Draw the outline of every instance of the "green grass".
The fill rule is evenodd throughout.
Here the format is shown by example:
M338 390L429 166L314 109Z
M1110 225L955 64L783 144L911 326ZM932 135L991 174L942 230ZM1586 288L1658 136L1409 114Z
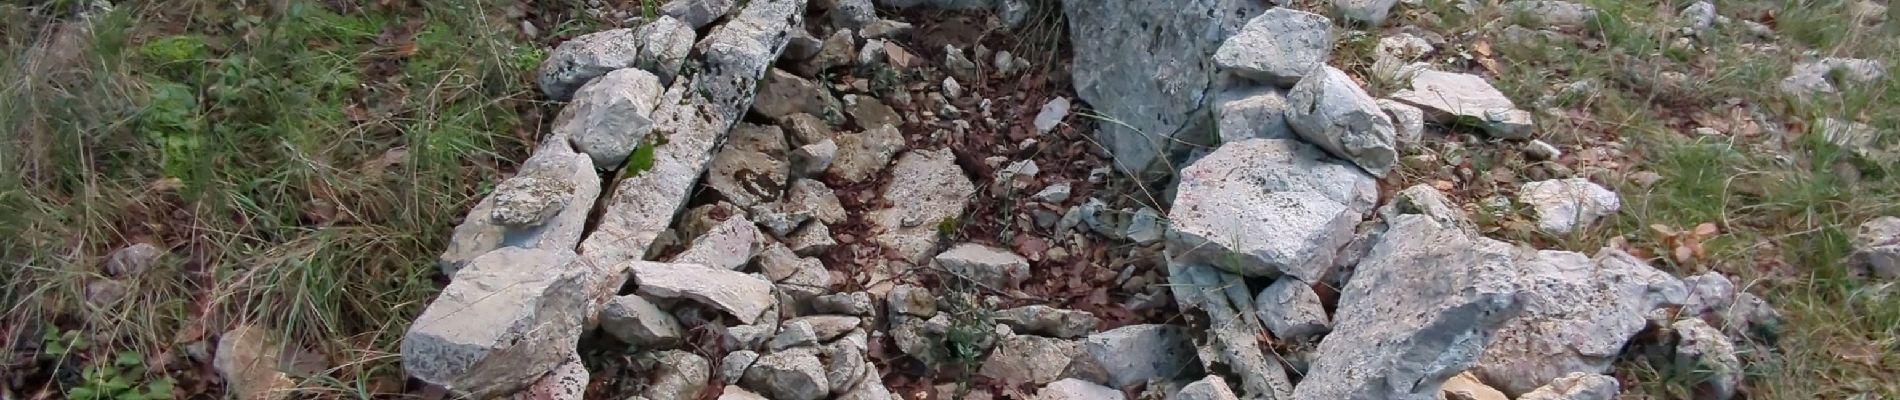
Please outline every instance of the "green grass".
M123 354L140 354L154 368L120 369L131 382L157 382L179 374L195 376L182 349L195 342L208 342L236 323L259 324L335 360L323 375L304 380L305 389L327 397L364 397L377 390L401 390L400 365L392 350L409 322L435 293L433 261L465 209L523 156L539 122L521 118L534 108L528 76L541 58L541 46L518 39L515 20L503 17L506 1L420 2L339 12L314 1L289 1L281 8L189 0L144 6L128 3L93 18L88 31L77 30L77 1L32 6L0 5L6 23L0 75L0 126L9 127L0 150L0 278L6 335L37 338L49 331L82 332L90 347L60 354L0 349L0 359L42 366L37 374L109 368ZM171 250L158 267L133 277L108 278L100 267L109 251L135 242L150 242ZM124 280L131 288L124 298L88 304L86 286L110 279ZM63 382L47 388L59 394L86 387Z
M1499 35L1507 21L1487 29L1497 10L1465 14L1446 2L1428 0L1425 8L1440 17L1403 20L1447 35L1475 31L1491 38L1505 67L1490 79L1522 106L1580 79L1600 81L1603 90L1590 97L1561 99L1554 105L1580 112L1576 118L1539 114L1540 138L1575 149L1619 144L1628 164L1609 173L1585 175L1615 186L1626 202L1616 219L1580 235L1552 238L1503 226L1491 228L1507 237L1590 253L1617 235L1657 256L1652 263L1683 276L1713 269L1739 278L1746 290L1761 295L1786 318L1776 343L1744 347L1750 398L1900 398L1900 343L1900 298L1890 283L1851 276L1844 263L1859 224L1876 216L1900 214L1900 183L1892 160L1866 159L1822 141L1812 121L1829 117L1865 123L1881 130L1880 145L1891 146L1900 136L1900 86L1893 77L1873 85L1853 85L1838 95L1801 99L1783 94L1775 87L1805 50L1829 56L1878 59L1891 69L1900 63L1900 20L1876 26L1852 24L1844 1L1720 2L1717 12L1731 18L1754 18L1772 13L1778 37L1770 42L1778 51L1743 46L1756 42L1738 21L1703 35L1685 36L1669 18L1688 1L1585 0L1601 10L1596 26L1559 44L1519 46L1500 42ZM1634 382L1625 382L1626 398L1683 398L1700 379L1697 371L1637 362L1618 365ZM1682 229L1713 222L1721 231L1707 242L1708 257L1680 264L1672 259L1652 223ZM1759 114L1761 130L1732 126L1725 137L1700 137L1687 131L1709 116L1728 116L1739 105L1740 115ZM1636 171L1653 171L1664 178L1648 188L1625 178ZM1686 73L1688 84L1673 88L1660 79L1663 72ZM1857 359L1843 354L1874 354Z

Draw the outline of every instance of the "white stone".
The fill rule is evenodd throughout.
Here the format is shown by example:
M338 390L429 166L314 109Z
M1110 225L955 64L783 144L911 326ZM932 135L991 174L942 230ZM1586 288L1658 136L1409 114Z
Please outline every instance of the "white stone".
M473 397L493 397L523 389L567 360L578 342L589 301L584 269L574 263L572 255L542 250L502 248L473 259L409 327L401 345L403 365L409 376Z
M445 275L452 277L470 260L500 248L527 248L570 253L579 242L600 187L600 180L588 156L565 150L566 145L540 148L525 162L517 175L498 184L496 191L476 204L453 231L447 247L437 264ZM525 215L541 217L539 221L526 223ZM551 210L559 210L551 216L544 214ZM564 188L566 193L548 188Z
M1706 393L1712 399L1728 399L1734 397L1742 381L1744 372L1733 343L1720 331L1698 318L1687 318L1674 323L1671 327L1677 335L1675 364L1686 371L1696 371L1706 377L1696 385L1698 393Z
M1613 215L1620 209L1621 202L1617 194L1584 178L1568 178L1527 183L1520 188L1518 202L1530 205L1535 211L1539 229L1550 234L1563 235L1587 226L1599 219Z
M1088 311L1063 309L1042 305L1031 305L996 311L991 317L997 322L1008 326L1018 333L1042 335L1060 338L1070 338L1083 336L1094 332L1100 320Z
M708 305L731 314L742 322L749 324L761 317L764 311L775 303L770 282L755 276L724 269L695 264L678 264L635 261L629 267L635 281L639 286L638 293L651 297L688 299Z
M1318 282L1327 276L1336 252L1350 240L1355 226L1373 209L1377 196L1377 183L1362 171L1332 159L1311 146L1291 140L1251 139L1227 144L1182 170L1179 188L1169 218L1167 251L1181 262L1210 264L1247 276L1270 276L1288 274L1305 281Z
M726 220L715 225L709 230L693 240L685 250L672 258L669 262L676 263L697 264L732 270L736 270L745 265L764 248L762 235L757 226L742 215L730 215Z
M956 245L934 257L934 261L941 267L955 276L970 280L995 290L1006 291L1016 289L1030 276L1030 266L1028 260L1008 250L974 243L965 243Z
M826 172L852 183L869 181L886 167L897 153L906 147L902 134L893 125L881 125L856 134L841 134L835 139L839 151Z
M615 29L578 36L561 43L549 55L537 72L538 82L544 94L557 101L564 101L571 98L575 90L597 77L619 69L635 67L639 56L640 38L633 29Z
M1900 278L1900 217L1884 216L1865 222L1859 227L1854 242L1854 251L1849 266L1876 277L1887 279Z
M1307 283L1294 279L1279 279L1260 292L1255 302L1262 323L1276 338L1292 341L1303 341L1330 330L1330 323L1318 296Z
M1423 138L1425 118L1423 110L1405 103L1389 99L1380 99L1376 101L1380 109L1386 112L1394 124L1395 128L1395 138L1400 145L1407 145L1420 143Z
M1033 400L1125 400L1125 396L1121 391L1074 378L1057 381L1045 386L1037 393Z
M1033 121L1033 125L1038 133L1044 133L1050 132L1060 125L1070 112L1071 104L1067 97L1056 97L1043 105Z
M729 202L743 208L776 201L789 183L790 164L788 155L789 147L782 130L776 126L740 123L731 130L727 141L711 161L704 184Z
M1475 371L1484 381L1509 394L1523 394L1573 372L1606 373L1629 339L1646 327L1648 314L1654 310L1682 305L1688 296L1688 289L1676 278L1618 250L1605 248L1593 259L1578 253L1548 250L1538 252L1536 258L1518 263L1527 289L1519 299L1524 308L1520 316L1505 324L1485 350Z
M1287 101L1285 92L1269 85L1231 87L1222 91L1216 97L1214 110L1217 121L1217 134L1221 143L1225 143L1254 138L1273 139L1292 139L1297 137L1286 119Z
M1342 71L1322 64L1319 70L1312 71L1289 91L1287 119L1289 124L1299 136L1337 156L1352 162L1375 176L1382 177L1395 166L1397 160L1396 139L1396 128L1374 100Z
M867 217L871 227L871 241L891 251L890 255L917 265L923 264L936 248L940 229L948 221L966 217L964 213L969 199L975 192L975 187L956 164L955 157L947 148L933 151L911 151L899 158L891 170L892 179L881 189L881 197L889 202L889 207L871 211Z
M1220 45L1213 59L1222 70L1264 83L1286 87L1292 86L1304 76L1326 61L1333 46L1333 39L1330 33L1331 21L1324 16L1283 7L1268 10L1247 22L1240 31Z
M1609 376L1597 374L1573 373L1555 380L1550 384L1518 397L1517 400L1610 400L1615 399L1620 392L1620 385L1616 379Z
M684 330L675 317L643 297L636 295L624 295L613 298L600 312L600 327L614 337L624 342L645 348L675 345L682 339Z
M784 351L763 355L746 371L741 382L742 386L768 394L774 399L785 400L817 400L825 398L830 390L825 368L817 357L810 351Z
M1408 88L1393 94L1392 99L1417 106L1426 112L1427 117L1440 124L1472 124L1494 137L1509 139L1527 138L1534 127L1527 112L1517 109L1513 102L1481 77L1475 75L1424 69L1414 73Z

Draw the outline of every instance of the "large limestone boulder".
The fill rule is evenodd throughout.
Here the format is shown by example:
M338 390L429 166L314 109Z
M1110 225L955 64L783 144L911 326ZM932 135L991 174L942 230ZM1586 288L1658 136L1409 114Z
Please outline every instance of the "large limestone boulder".
M1288 94L1287 121L1294 131L1306 140L1341 158L1351 161L1373 175L1382 177L1397 165L1396 128L1388 117L1372 98L1342 71L1322 64L1319 69L1308 73Z
M1519 264L1527 289L1522 297L1523 313L1500 329L1480 360L1476 372L1484 381L1509 394L1520 395L1574 372L1605 373L1628 340L1646 326L1648 313L1659 308L1682 305L1688 296L1688 289L1678 279L1616 249L1604 249L1593 259L1577 253L1561 251L1540 251L1534 259Z
M1333 46L1333 39L1330 33L1331 21L1324 16L1279 6L1251 19L1237 34L1220 45L1213 59L1221 69L1253 80L1283 87L1293 86L1305 75L1325 62Z
M867 216L873 231L871 241L892 251L892 255L920 266L931 256L946 220L954 225L954 218L965 218L964 211L969 199L975 192L975 186L962 172L956 163L955 156L947 149L926 151L912 151L901 156L891 168L891 179L882 190L881 196L889 202L889 207L873 211Z
M1211 264L1245 276L1271 276L1286 274L1308 282L1318 282L1327 275L1336 252L1352 238L1354 227L1372 210L1377 198L1377 183L1363 171L1335 160L1313 147L1293 140L1252 139L1226 144L1183 170L1173 209L1169 212L1168 252L1181 262Z
M401 344L402 363L409 376L470 397L489 398L523 389L567 360L577 346L589 300L584 271L573 263L573 254L531 249L502 248L473 259L411 325Z
M642 144L653 128L652 113L658 107L664 88L654 74L639 69L627 68L610 72L581 86L570 103L562 109L553 126L554 137L566 137L576 150L591 157L595 165L609 169L618 169L629 154Z
M588 156L567 150L562 145L539 148L524 164L517 175L501 182L492 193L474 206L452 233L449 244L437 264L444 274L452 277L472 259L500 248L526 248L570 253L580 241L589 213L600 190L600 178Z
M1435 399L1444 382L1475 364L1495 333L1520 312L1523 288L1518 281L1517 265L1530 256L1505 243L1472 235L1454 227L1444 226L1425 216L1406 214L1389 221L1389 230L1365 257L1340 296L1334 330L1321 343L1305 379L1294 391L1294 398L1359 399Z
M1180 141L1206 139L1192 137L1209 128L1205 111L1216 68L1212 57L1220 45L1254 15L1264 11L1262 3L1247 1L1203 0L1134 0L1124 1L1064 0L1063 7L1074 47L1073 74L1077 95L1099 113L1120 123L1103 124L1097 135L1115 159L1117 169L1136 174L1166 165L1170 154L1186 148ZM1143 43L1141 51L1130 51L1129 43Z

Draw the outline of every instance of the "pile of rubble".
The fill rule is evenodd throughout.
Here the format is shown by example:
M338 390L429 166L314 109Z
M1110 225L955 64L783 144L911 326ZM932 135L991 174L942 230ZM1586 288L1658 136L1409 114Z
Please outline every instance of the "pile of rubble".
M1530 115L1480 77L1413 64L1397 68L1407 85L1388 99L1374 99L1343 71L1325 64L1334 40L1333 21L1317 14L1247 1L1064 1L1076 94L1094 112L1119 119L1095 132L1116 168L1128 177L1175 176L1167 212L1144 208L1106 222L1104 193L1085 199L1067 183L1019 188L1041 204L1079 204L1036 224L1057 234L1092 230L1105 242L1156 243L1166 280L1134 285L1145 299L1170 299L1190 317L1116 326L1087 311L1028 304L970 316L954 311L999 304L999 295L1020 292L1042 256L1006 246L945 241L946 224L970 213L981 181L1012 187L1039 173L1033 160L970 160L924 136L955 135L1011 123L990 118L993 101L964 96L984 68L1006 75L1028 69L1006 52L976 51L978 63L953 46L939 55L946 77L920 93L874 78L839 87L826 74L898 75L925 62L898 43L915 27L878 16L870 0L762 0L672 0L642 26L581 35L556 48L541 69L540 86L551 99L567 101L548 137L518 172L472 209L439 264L452 281L409 329L401 350L409 376L469 397L579 398L590 386L580 350L585 336L632 347L640 362L638 399L883 399L920 396L887 385L893 365L879 365L884 346L926 364L959 355L981 360L975 374L1042 399L1112 399L1135 389L1170 399L1435 398L1444 391L1474 398L1608 399L1618 390L1610 365L1642 331L1658 332L1678 362L1710 373L1703 386L1716 397L1731 397L1742 375L1735 344L1771 330L1775 312L1716 272L1680 280L1614 248L1591 254L1524 248L1482 236L1454 201L1429 185L1404 188L1381 206L1380 186L1427 125L1466 125L1500 140L1528 140L1536 129ZM1572 233L1618 211L1617 194L1582 178L1529 182L1518 194L1548 234ZM1004 26L1021 24L1031 6L1022 0L883 0L882 7L987 10ZM1031 129L1043 133L1065 123L1071 103L1059 97L1036 108ZM958 294L906 277L924 267L985 290ZM1382 20L1392 1L1340 1L1355 19ZM826 264L843 254L878 259L872 271Z

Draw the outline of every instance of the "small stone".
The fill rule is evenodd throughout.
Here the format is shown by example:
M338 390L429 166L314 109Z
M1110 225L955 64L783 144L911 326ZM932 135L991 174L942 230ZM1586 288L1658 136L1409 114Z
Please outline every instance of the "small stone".
M737 386L729 386L724 387L718 400L771 400L771 399L749 391ZM628 399L631 400L638 400L636 399Z
M924 288L908 285L902 285L894 288L889 292L887 300L889 311L894 314L913 316L926 319L935 316L937 312L936 298Z
M1138 244L1149 244L1162 240L1166 231L1162 223L1159 212L1149 207L1144 207L1134 213L1123 233L1124 237Z
M751 107L752 112L775 121L781 121L791 115L801 113L816 115L824 115L827 109L834 109L838 103L824 87L812 81L783 70L774 68L770 70L763 79L765 83L758 89Z
M1584 178L1563 179L1531 182L1520 188L1518 202L1528 204L1535 210L1539 229L1550 234L1563 235L1590 224L1598 219L1612 215L1621 207L1617 194Z
M635 295L622 295L610 300L600 312L600 327L621 341L645 348L649 348L678 345L683 336L683 329L676 318L643 297Z
M246 399L287 399L296 385L287 374L280 370L281 356L280 347L271 343L271 331L250 325L241 325L220 335L213 365L225 382L227 391L236 397Z
M1018 288L1023 281L1029 277L1030 272L1028 260L1008 250L972 243L965 243L954 246L948 250L937 255L934 259L938 265L955 276L970 280L993 289L1006 291Z
M1285 274L1310 282L1322 282L1330 273L1334 256L1351 239L1354 228L1376 204L1377 186L1371 175L1327 156L1317 148L1297 141L1278 139L1251 139L1225 144L1207 156L1183 169L1167 227L1168 253L1180 262L1207 264L1246 276L1273 276Z
M649 400L697 400L705 390L711 377L711 366L708 360L702 356L685 351L670 350L658 352L653 363L654 367L649 382L641 393Z
M693 28L674 18L664 16L639 28L635 33L641 40L640 51L635 63L637 67L651 71L659 80L662 85L671 85L677 77L697 38Z
M1404 103L1389 99L1378 99L1377 103L1380 109L1384 111L1391 117L1396 129L1395 136L1398 143L1402 145L1417 144L1423 139L1424 127L1424 113L1421 109Z
M1523 149L1526 155L1535 160L1546 161L1555 160L1562 156L1562 151L1555 146L1541 140L1532 140L1524 144Z
M809 321L793 320L781 325L778 333L768 343L768 348L775 352L795 348L813 346L817 345L819 340Z
M506 180L497 186L492 195L493 203L489 218L495 222L506 226L521 227L537 226L562 212L574 195L576 190L574 183L556 178L539 175L525 175Z
M825 253L837 245L837 241L833 238L827 225L822 222L814 221L797 230L787 238L786 245L797 255L803 257L815 257Z
M108 275L121 277L136 276L149 269L158 262L158 259L166 254L166 250L149 243L138 243L118 249L109 255L105 264L105 270Z
M1656 311L1683 305L1689 296L1689 290L1673 276L1619 250L1605 249L1592 258L1573 252L1548 250L1537 252L1535 257L1517 262L1527 289L1518 299L1523 308L1521 314L1498 330L1495 339L1486 348L1474 372L1485 381L1507 393L1522 394L1572 372L1605 373L1630 340L1647 326L1647 316Z
M885 19L878 19L866 24L860 30L860 34L866 39L888 39L907 34L912 30L912 25L904 22Z
M995 182L1007 182L1013 188L1018 188L1023 186L1032 180L1040 173L1040 169L1034 160L1021 160L1010 163L1008 166L997 170L997 174L995 178Z
M1678 338L1675 361L1679 367L1705 375L1698 385L1698 393L1708 393L1711 398L1720 399L1728 399L1734 397L1742 378L1743 370L1733 344L1723 333L1697 318L1688 318L1674 323L1671 327L1676 333Z
M737 270L747 264L761 251L764 240L756 225L741 215L732 215L692 241L688 248L673 258L672 263L696 264L731 270Z
M817 400L825 398L830 392L829 384L824 367L818 358L810 351L788 351L768 354L759 357L745 373L741 381L742 386L765 393L774 399L789 400Z
M777 200L789 181L790 165L787 154L789 149L782 129L776 126L741 123L733 127L724 146L713 158L706 174L705 184L727 201L742 208L748 208Z
M470 397L498 396L525 388L571 357L583 328L583 312L590 304L584 270L573 262L574 254L506 247L476 257L456 274L455 278L409 327L400 346L404 369L410 376Z
M1426 112L1427 117L1441 124L1473 123L1493 137L1508 139L1528 138L1533 127L1528 112L1517 109L1513 102L1481 77L1474 75L1423 69L1414 74L1409 87L1391 95L1392 99L1414 105Z
M856 43L857 37L851 29L839 29L825 39L818 51L808 62L811 70L820 71L826 70L834 67L851 65L858 53Z
M659 11L663 15L677 19L696 29L705 27L732 10L738 1L734 0L670 0L661 6Z
M1399 0L1330 0L1332 8L1347 19L1376 26L1383 22L1387 17L1390 10Z
M802 177L810 177L822 174L836 158L839 149L836 143L829 138L816 143L800 146L791 153L791 171L794 175Z
M1330 323L1318 296L1307 283L1294 279L1279 279L1258 294L1255 308L1260 315L1260 320L1276 338L1292 341L1303 341L1311 339L1330 330Z
M1032 400L1125 400L1125 396L1121 391L1079 379L1069 378L1051 383L1043 387Z
M1842 58L1824 58L1818 60L1799 62L1794 66L1790 75L1779 82L1779 89L1785 93L1803 98L1819 94L1837 93L1839 85L1865 85L1883 79L1886 73L1884 64L1878 60Z
M578 354L574 354L566 361L522 391L515 394L513 399L581 400L582 400L590 379L590 375ZM648 400L660 400L657 398Z
M1686 22L1689 28L1695 31L1700 31L1708 29L1714 26L1718 15L1714 4L1707 1L1697 1L1681 10L1679 14L1682 19Z
M853 316L837 315L813 315L796 318L786 321L785 326L802 323L808 326L817 341L830 341L846 334L859 327L861 319Z
M613 71L636 66L641 40L632 29L615 29L578 36L561 43L549 55L537 71L537 80L544 94L555 101L566 101L572 97L576 89L598 77Z
M1442 400L1511 400L1508 396L1498 390L1486 385L1471 373L1467 372L1453 377L1444 383L1441 394Z
M1022 335L1008 335L998 341L994 350L982 364L979 374L995 379L1015 383L1027 383L1039 385L1056 381L1067 368L1072 360L1081 354L1083 346L1075 341Z
M1397 159L1395 144L1396 128L1375 101L1342 71L1322 64L1319 69L1311 72L1289 91L1287 120L1292 129L1303 138L1337 156L1353 162L1374 176L1382 177L1395 166Z
M833 25L839 27L838 31L848 31L859 28L876 20L876 11L871 0L835 0L836 4L832 7L830 12Z
M1056 97L1043 105L1033 121L1033 125L1039 133L1047 133L1053 130L1060 125L1070 112L1071 105L1069 99L1065 97ZM1005 52L999 54L1008 54Z
M976 82L981 79L979 70L980 66L964 55L964 52L953 45L945 45L944 51L945 55L944 66L951 76L965 81Z
M964 89L961 84L958 83L954 77L946 77L941 84L943 94L947 97L952 99L961 98L964 93Z
M124 300L130 295L131 287L126 281L110 279L98 279L85 284L85 296L87 304L93 309L103 312L107 310L115 310L119 309L118 303Z
M1860 226L1853 242L1854 252L1849 261L1850 267L1857 272L1883 279L1900 278L1900 217L1883 216L1864 223Z
M1292 86L1326 60L1334 42L1330 33L1331 21L1324 16L1279 6L1255 17L1219 47L1212 60L1222 69L1260 82L1286 87Z
M1426 39L1404 32L1394 34L1380 38L1375 48L1375 58L1382 60L1394 60L1400 62L1407 62L1419 59L1435 51L1434 46Z
M854 389L869 376L875 376L877 370L867 361L863 350L847 343L836 343L823 349L826 362L826 372L827 386L833 393L842 394Z
M1547 385L1518 397L1517 400L1610 400L1615 399L1620 391L1620 385L1614 377L1598 374L1579 373L1570 374L1554 381Z
M863 317L873 315L875 311L875 305L869 293L863 292L850 292L825 295L819 296L813 299L813 306L819 313L830 313L850 315Z
M1182 387L1177 395L1169 398L1176 400L1238 400L1239 398L1221 375L1210 374L1202 379L1188 384Z
M871 211L865 218L875 234L871 241L886 248L890 255L919 266L932 256L946 227L954 227L956 219L968 217L963 213L976 190L975 186L956 163L956 157L948 148L931 151L914 151L904 154L890 169L891 180L880 190L880 197L888 202L889 206Z
M1197 357L1187 329L1180 326L1152 324L1127 326L1091 335L1084 339L1084 362L1101 367L1106 373L1106 382L1112 386L1124 388L1145 383L1153 379L1169 379L1191 372L1190 367L1196 364Z
M1043 305L1028 305L994 312L992 317L996 322L1007 325L1015 331L1021 333L1042 335L1060 338L1072 338L1092 334L1100 323L1098 318L1086 311L1055 308Z
M1048 203L1060 203L1067 200L1071 194L1071 186L1065 182L1063 183L1058 183L1047 186L1032 197L1037 200Z
M1518 0L1505 3L1506 11L1514 15L1527 17L1538 23L1538 27L1545 27L1567 29L1582 29L1587 28L1596 23L1597 10L1590 6L1574 2L1551 0Z
M742 349L729 352L725 355L720 364L720 375L723 381L729 385L738 383L744 375L744 372L752 366L761 355L755 351Z

